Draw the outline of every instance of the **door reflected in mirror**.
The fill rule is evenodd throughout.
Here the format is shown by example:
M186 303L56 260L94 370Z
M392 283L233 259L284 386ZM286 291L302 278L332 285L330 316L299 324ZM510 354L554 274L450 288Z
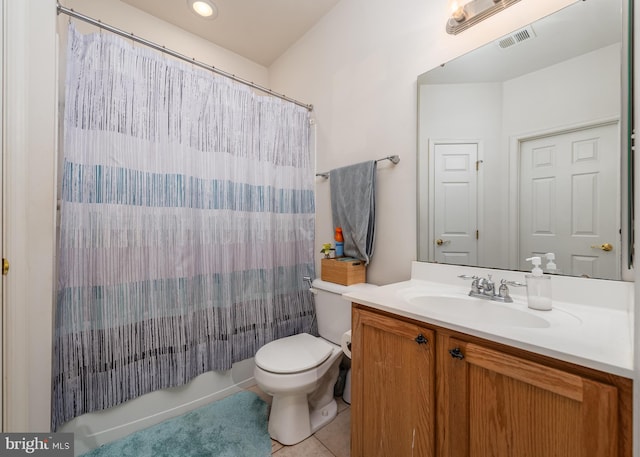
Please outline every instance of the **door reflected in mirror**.
M594 0L576 3L511 34L418 77L418 178L418 260L513 270L528 270L526 258L554 253L557 270L552 273L606 279L621 279L624 260L628 254L626 159L627 137L627 74L625 9L620 1Z

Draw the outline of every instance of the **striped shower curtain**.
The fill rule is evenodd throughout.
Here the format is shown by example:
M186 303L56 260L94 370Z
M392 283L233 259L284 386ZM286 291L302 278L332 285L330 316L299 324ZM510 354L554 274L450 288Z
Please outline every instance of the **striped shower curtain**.
M52 430L78 415L110 407L154 390L180 385L208 370L228 370L234 362L252 357L260 346L274 339L305 331L315 333L313 300L302 278L314 275L313 247L314 223L313 163L309 146L309 122L307 110L290 103L253 93L249 88L184 63L180 63L106 33L81 35L70 25L64 121L64 153L58 250L58 282L54 354Z

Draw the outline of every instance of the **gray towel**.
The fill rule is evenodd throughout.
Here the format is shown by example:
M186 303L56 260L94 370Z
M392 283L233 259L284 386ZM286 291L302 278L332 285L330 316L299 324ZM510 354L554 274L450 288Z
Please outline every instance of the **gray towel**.
M373 254L374 246L375 222L375 181L376 161L369 161L332 170L329 172L333 226L342 228L344 239L344 255L357 258L368 264Z

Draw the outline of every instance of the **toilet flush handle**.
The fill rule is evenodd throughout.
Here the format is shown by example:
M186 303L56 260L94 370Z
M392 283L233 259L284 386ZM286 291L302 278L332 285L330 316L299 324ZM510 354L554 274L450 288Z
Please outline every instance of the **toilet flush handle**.
M314 295L316 295L318 293L317 289L313 288L312 284L312 280L311 277L307 276L303 276L303 281L307 283L308 285L308 290Z

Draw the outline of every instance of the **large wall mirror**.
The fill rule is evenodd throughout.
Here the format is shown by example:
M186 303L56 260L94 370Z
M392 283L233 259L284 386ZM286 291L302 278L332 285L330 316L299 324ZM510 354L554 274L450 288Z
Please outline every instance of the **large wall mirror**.
M630 31L627 0L582 0L418 77L418 260L524 271L532 268L525 259L532 256L555 257L556 274L606 279L625 279L630 267L630 246L629 141L630 113L628 39Z

